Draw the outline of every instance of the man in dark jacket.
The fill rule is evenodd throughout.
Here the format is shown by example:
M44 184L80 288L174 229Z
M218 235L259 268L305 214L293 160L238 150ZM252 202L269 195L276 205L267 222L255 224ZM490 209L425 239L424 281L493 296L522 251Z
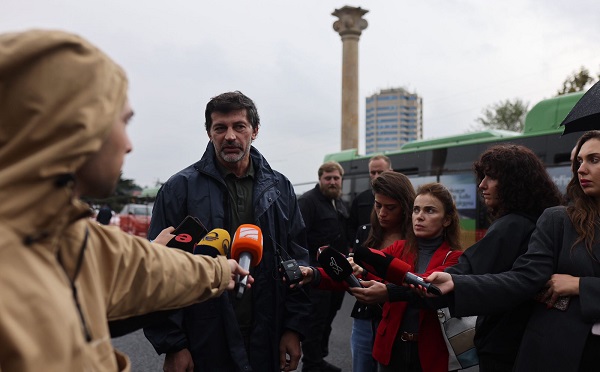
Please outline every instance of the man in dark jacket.
M189 371L193 365L194 371L247 371L264 372L296 369L301 355L300 343L310 309L310 301L303 291L291 290L282 282L278 267L282 258L294 257L300 264L308 264L304 226L293 187L287 178L271 168L264 157L251 145L259 131L259 118L254 102L239 91L222 94L210 100L205 110L206 128L210 141L201 160L172 176L160 189L154 206L149 235L152 240L165 226L176 226L188 215L197 216L207 229L224 228L233 234L241 224L250 223L261 227L264 239L264 251L260 264L250 270L255 280L251 289L246 291L241 299L225 296L177 312L169 317L168 322L145 329L146 336L159 353L166 353L164 369L170 371Z
M306 225L307 237L311 266L320 266L316 258L318 248L328 245L345 254L348 253L349 247L346 230L348 215L347 207L341 199L343 169L339 163L331 161L323 164L318 171L319 183L311 190L303 194L299 199L300 208ZM342 370L322 359L328 354L328 344L331 331L331 324L342 303L345 292L333 292L313 288L310 295L312 304L309 332L302 346L304 355L303 360L303 372L338 372Z

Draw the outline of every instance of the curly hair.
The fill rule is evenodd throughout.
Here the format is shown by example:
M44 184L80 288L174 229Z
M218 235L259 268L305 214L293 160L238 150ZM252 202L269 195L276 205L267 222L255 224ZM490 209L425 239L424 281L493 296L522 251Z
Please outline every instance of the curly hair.
M410 181L404 174L391 171L385 171L378 176L372 183L372 190L374 194L380 194L395 200L399 204L402 215L402 220L400 228L401 234L403 239L413 234L411 214L415 196L415 191ZM370 218L371 228L367 238L363 246L379 249L383 248L384 233L374 208L373 207Z
M443 229L444 241L447 242L452 250L461 250L462 246L460 242L461 229L460 226L459 215L451 192L443 185L440 183L434 182L421 185L417 188L416 195L430 195L440 201L443 207L445 216L451 223ZM413 232L407 239L406 238L408 249L404 249L403 256L406 256L409 252L414 254L415 259L418 255L418 242L416 237ZM412 224L412 211L411 213L411 226Z
M478 185L487 176L498 181L498 196L499 200L498 207L487 211L491 218L496 219L510 213L525 213L537 219L546 208L562 204L564 200L560 192L548 174L541 160L529 149L523 146L512 144L494 145L486 150L473 165Z
M599 212L597 207L598 203L596 197L585 194L579 182L578 171L580 166L580 162L574 159L572 163L572 178L567 187L567 195L572 204L567 207L567 213L578 235L577 239L574 243L572 247L581 242L584 242L587 250L591 253L595 238L596 225L600 224ZM584 143L591 139L595 139L600 140L600 132L599 130L585 132L579 139L576 146L575 155L579 154L581 148Z

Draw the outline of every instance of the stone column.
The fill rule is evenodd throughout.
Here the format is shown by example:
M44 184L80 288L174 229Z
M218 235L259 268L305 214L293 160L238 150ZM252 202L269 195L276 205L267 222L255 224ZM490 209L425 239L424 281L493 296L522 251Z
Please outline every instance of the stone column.
M369 11L358 7L345 6L336 10L331 14L339 18L333 25L334 30L341 36L343 47L342 76L342 90L341 149L343 150L355 148L358 149L359 124L359 101L358 78L358 45L360 36L363 30L367 28L368 24L366 20L361 17Z

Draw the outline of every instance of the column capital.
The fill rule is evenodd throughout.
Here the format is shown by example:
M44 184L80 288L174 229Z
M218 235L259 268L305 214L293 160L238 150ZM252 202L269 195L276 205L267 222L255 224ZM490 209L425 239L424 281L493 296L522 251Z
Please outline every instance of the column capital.
M331 14L339 18L333 25L333 29L344 39L345 36L352 36L358 38L363 30L367 28L368 24L367 20L363 19L362 16L369 12L368 10L357 7L345 6L336 10Z

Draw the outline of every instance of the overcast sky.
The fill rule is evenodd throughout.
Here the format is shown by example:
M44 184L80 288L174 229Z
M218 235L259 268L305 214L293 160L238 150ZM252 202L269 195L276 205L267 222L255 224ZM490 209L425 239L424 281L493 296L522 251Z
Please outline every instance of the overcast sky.
M226 91L239 90L255 100L261 119L261 127L254 145L266 156L272 167L282 172L294 183L317 181L316 172L325 154L340 151L341 85L342 43L332 24L337 19L331 12L346 5L359 6L370 11L363 17L370 23L360 38L359 72L360 98L360 152L364 153L364 117L365 97L385 88L403 87L423 97L424 139L463 133L471 128L485 107L501 100L520 98L532 104L554 95L568 75L585 65L596 77L600 71L600 2L596 0L510 0L496 1L456 0L346 2L325 0L301 1L267 0L188 1L66 0L0 0L0 31L16 31L31 28L56 28L78 33L96 44L126 69L130 80L130 98L136 114L128 130L135 148L124 164L124 177L149 186L161 181L200 158L208 141L204 126L204 107L209 98Z

